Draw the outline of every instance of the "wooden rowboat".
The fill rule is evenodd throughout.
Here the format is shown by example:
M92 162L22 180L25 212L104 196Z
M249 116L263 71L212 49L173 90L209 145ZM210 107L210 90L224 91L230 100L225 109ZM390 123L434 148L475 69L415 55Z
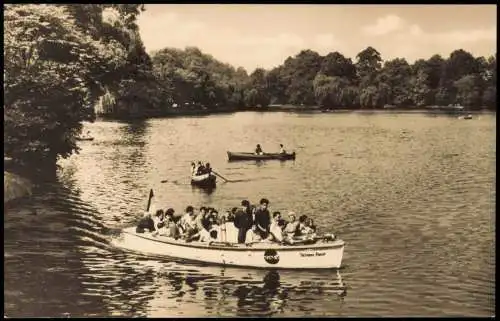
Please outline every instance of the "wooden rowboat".
M229 161L252 160L294 160L296 155L295 152L291 153L266 153L259 155L254 153L242 152L231 152L227 151Z
M163 236L154 236L150 233L136 233L134 226L122 230L119 236L111 241L115 246L131 251L155 255L228 266L236 266L256 268L303 269L323 269L340 268L345 244L343 240L318 240L315 244L303 245L282 245L275 243L260 242L249 244L193 242L187 242Z
M215 175L211 173L206 173L208 174L197 175L193 175L191 178L191 185L208 188L215 188L216 186L216 177Z

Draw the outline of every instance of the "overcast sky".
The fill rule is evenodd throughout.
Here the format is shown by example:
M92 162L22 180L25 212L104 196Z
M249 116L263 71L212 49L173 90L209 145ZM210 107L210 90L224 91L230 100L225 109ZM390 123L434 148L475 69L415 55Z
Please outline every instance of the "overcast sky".
M147 4L145 12L141 13L138 22L142 39L148 52L166 47L184 48L188 46L195 46L219 60L237 67L242 66L250 72L258 67L271 68L283 63L286 57L296 55L301 49L312 49L323 55L336 50L354 60L357 53L368 46L372 46L380 52L384 60L399 57L405 57L410 63L419 58L428 58L436 53L447 57L453 50L462 48L477 56L490 56L496 52L496 5L490 5L319 5L207 4Z

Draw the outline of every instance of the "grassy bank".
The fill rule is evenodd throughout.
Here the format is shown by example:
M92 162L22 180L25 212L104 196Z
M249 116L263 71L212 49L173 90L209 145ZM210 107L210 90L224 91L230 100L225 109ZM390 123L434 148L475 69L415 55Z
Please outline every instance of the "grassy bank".
M32 184L29 180L12 173L4 171L4 205L7 203L25 196L31 195L32 189Z

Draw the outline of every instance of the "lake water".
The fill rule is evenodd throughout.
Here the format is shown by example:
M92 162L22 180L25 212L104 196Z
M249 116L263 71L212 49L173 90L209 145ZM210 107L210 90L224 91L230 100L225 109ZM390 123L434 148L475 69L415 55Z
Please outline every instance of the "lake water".
M495 296L495 210L496 114L482 114L469 121L445 115L372 113L311 114L240 112L234 114L150 120L131 124L116 122L98 122L86 125L96 140L81 143L81 153L60 162L61 169L56 182L39 184L32 200L6 209L4 216L4 308L7 316L296 316L494 316ZM154 189L156 207L174 207L179 214L188 205L210 205L222 210L237 206L244 197L255 203L263 197L270 199L270 209L286 213L290 210L313 217L321 232L334 232L347 243L341 270L303 271L272 271L202 265L128 253L109 245L113 230L134 224L145 209L150 188ZM280 143L297 152L296 161L228 162L226 151L251 151L258 142L265 151L278 151ZM216 172L235 182L224 183L220 178L217 188L209 194L188 184L191 160L209 161Z

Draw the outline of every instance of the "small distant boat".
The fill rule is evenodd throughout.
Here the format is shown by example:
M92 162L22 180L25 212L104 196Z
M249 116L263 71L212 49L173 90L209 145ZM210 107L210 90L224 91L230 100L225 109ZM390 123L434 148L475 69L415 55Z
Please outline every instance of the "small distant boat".
M76 140L79 141L93 141L94 139L94 137L77 137Z
M207 173L207 174L196 175L192 175L191 180L191 185L207 188L215 188L216 186L216 177L215 175L211 173Z
M295 160L296 155L295 152L289 153L266 153L259 155L259 154L244 152L231 152L227 152L229 162L230 161L249 160Z
M473 116L470 114L466 115L457 117L460 119L473 119Z
M112 241L115 246L136 252L158 255L200 262L229 266L238 266L256 268L306 269L325 269L340 268L345 244L343 240L323 238L316 240L311 244L282 245L275 243L262 242L247 244L242 244L215 242L187 242L180 239L176 240L165 236L154 236L150 233L137 233L135 227L130 227L122 230L120 235Z

